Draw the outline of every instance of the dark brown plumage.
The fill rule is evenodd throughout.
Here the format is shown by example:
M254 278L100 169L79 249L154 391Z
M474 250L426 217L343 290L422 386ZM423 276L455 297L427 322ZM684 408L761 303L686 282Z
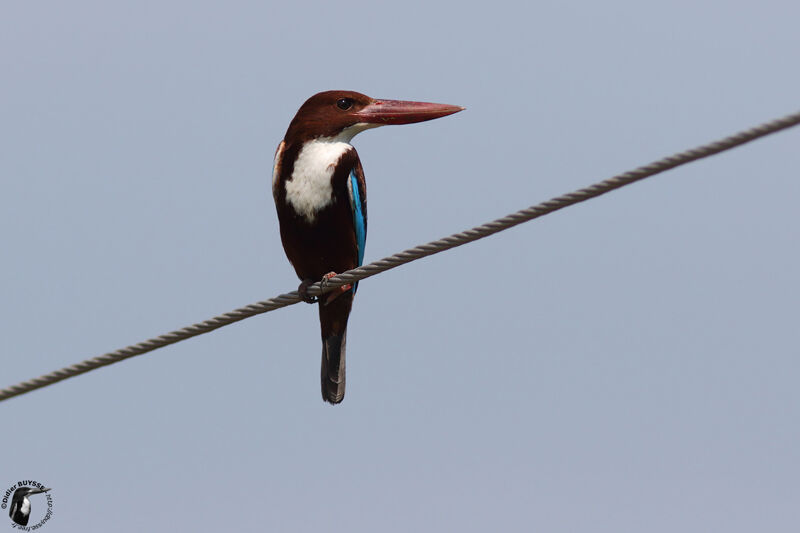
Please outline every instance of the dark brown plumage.
M312 96L300 108L288 127L286 134L276 153L273 175L273 194L280 224L280 235L285 252L301 281L300 292L309 284L318 281L331 272L340 273L360 266L366 237L367 202L364 173L356 151L349 143L352 137L365 129L387 124L404 124L429 120L457 112L464 108L450 105L375 99L354 91L326 91ZM322 343L321 388L323 399L332 404L341 403L345 392L345 361L347 324L356 288L343 288L322 296L318 303Z

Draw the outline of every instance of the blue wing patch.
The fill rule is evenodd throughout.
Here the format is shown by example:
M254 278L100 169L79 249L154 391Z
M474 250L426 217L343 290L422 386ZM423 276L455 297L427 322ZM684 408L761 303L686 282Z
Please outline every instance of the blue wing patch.
M366 241L366 222L363 210L360 196L358 180L355 174L355 168L350 174L350 182L352 193L351 200L355 233L356 233L358 266L362 266ZM355 294L358 283L353 284L353 293Z

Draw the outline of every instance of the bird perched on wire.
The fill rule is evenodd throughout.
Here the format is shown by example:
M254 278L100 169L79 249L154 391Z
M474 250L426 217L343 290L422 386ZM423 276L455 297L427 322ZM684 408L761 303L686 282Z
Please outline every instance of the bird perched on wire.
M367 227L367 202L365 177L357 152L350 142L355 135L367 129L393 124L408 124L435 119L461 111L462 107L443 104L374 99L354 91L325 91L312 96L298 110L276 152L273 171L272 188L278 216L283 247L301 282L298 291L305 302L318 302L322 342L321 387L323 400L332 404L341 403L345 392L345 353L347 324L357 284L342 286L317 298L308 296L308 287L316 282L361 265L363 260Z

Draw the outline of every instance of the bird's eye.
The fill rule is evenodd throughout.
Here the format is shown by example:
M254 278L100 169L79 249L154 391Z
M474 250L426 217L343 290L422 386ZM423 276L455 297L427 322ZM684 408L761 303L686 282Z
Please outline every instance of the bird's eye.
M353 103L353 100L349 98L342 98L338 100L337 100L336 104L339 109L344 110L348 110L352 107Z

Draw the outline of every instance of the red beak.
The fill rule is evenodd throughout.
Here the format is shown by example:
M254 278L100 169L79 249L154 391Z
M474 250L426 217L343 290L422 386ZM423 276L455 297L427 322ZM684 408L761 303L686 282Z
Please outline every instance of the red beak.
M375 100L355 114L362 122L380 124L407 124L425 121L439 118L456 113L465 109L464 107L444 104L390 100Z

